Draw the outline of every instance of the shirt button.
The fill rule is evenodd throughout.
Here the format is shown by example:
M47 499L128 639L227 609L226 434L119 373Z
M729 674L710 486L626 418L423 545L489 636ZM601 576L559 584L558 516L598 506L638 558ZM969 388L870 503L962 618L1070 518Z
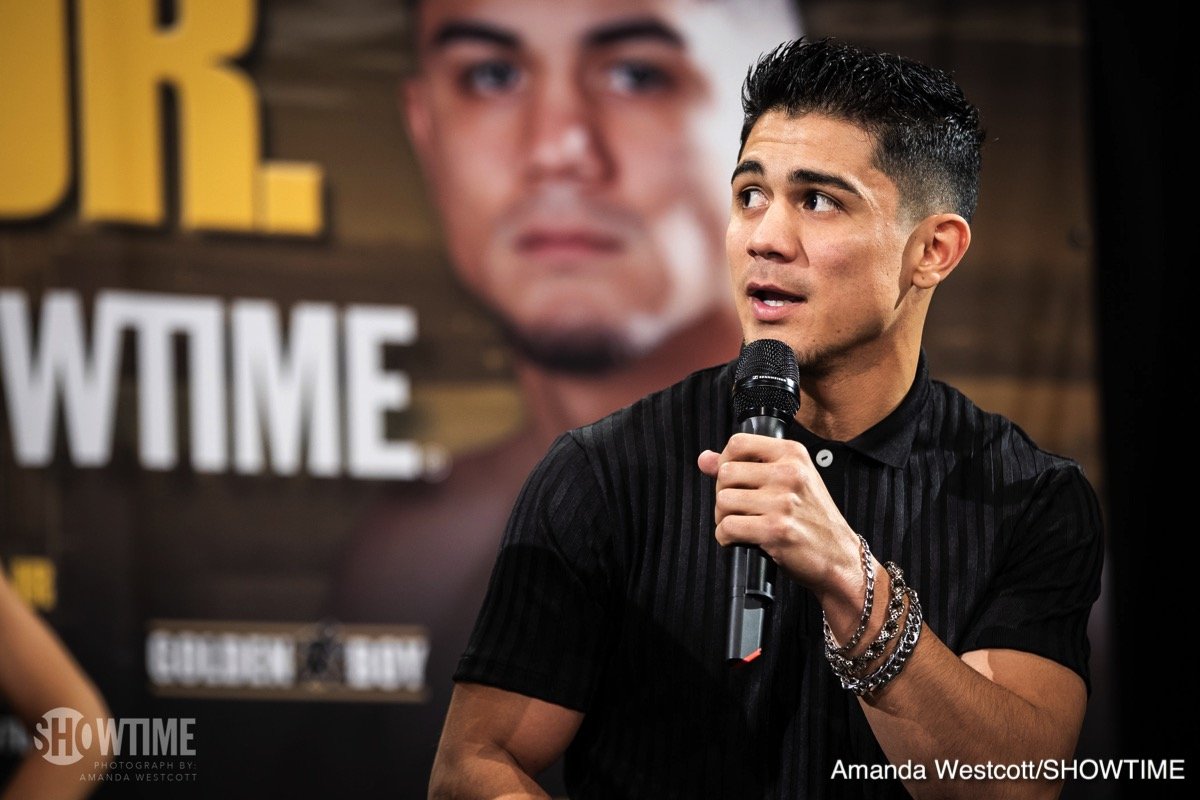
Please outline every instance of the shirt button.
M833 462L833 453L828 449L822 449L816 454L815 461L816 464L821 467L827 467Z

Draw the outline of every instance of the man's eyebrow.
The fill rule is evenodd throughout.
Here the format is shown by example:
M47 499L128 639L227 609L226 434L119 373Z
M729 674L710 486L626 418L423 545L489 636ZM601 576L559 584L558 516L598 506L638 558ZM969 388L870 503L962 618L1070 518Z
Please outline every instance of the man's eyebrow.
M861 193L845 179L839 176L808 169L801 168L793 171L788 175L790 183L807 183L830 186L841 189L861 199Z
M735 168L731 177L731 182L735 181L741 174L752 174L760 176L764 174L764 170L760 162L752 159L748 159L739 163Z
M440 49L461 41L486 43L513 49L519 46L519 39L515 34L505 29L487 23L462 20L452 20L444 24L436 31L431 40L431 46L435 49Z
M584 38L584 44L589 47L604 47L632 40L655 40L681 48L686 44L679 33L659 20L652 17L645 17L624 20L600 26L590 31Z
M835 187L861 198L862 193L842 177L833 174L802 168L791 172L788 177L789 183L805 183ZM764 175L765 171L761 163L752 159L747 159L736 166L731 177L731 182L736 180L742 174Z

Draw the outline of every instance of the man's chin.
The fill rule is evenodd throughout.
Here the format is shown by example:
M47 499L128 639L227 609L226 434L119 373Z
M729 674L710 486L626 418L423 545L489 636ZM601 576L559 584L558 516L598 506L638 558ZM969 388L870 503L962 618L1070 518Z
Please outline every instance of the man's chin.
M614 331L599 329L571 330L539 328L520 328L510 325L504 325L506 336L519 356L548 371L574 375L600 375L617 370L638 356L626 337Z
M835 371L843 365L854 361L861 349L873 341L875 337L861 336L847 341L820 344L808 343L799 346L792 344L797 357L797 362L800 373L810 377L822 377Z

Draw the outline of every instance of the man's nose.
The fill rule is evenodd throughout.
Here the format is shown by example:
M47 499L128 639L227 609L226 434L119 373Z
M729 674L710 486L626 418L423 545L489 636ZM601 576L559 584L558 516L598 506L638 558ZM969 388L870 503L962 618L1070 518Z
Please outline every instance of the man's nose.
M786 200L777 200L771 202L758 218L747 239L746 248L749 255L771 261L790 262L796 258L800 250L798 220Z
M583 89L568 75L550 76L542 81L530 111L529 128L529 169L531 178L537 180L552 178L592 182L607 178L612 172L611 160L603 138L596 103L589 102Z

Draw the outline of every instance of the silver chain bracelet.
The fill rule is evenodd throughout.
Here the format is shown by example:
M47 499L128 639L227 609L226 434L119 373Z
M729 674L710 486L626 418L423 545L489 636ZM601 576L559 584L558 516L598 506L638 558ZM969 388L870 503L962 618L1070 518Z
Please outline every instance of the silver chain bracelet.
M860 533L861 556L865 582L865 594L863 610L858 627L845 645L839 647L834 639L833 634L823 610L822 615L824 638L827 652L839 657L845 657L858 644L866 630L873 610L874 582L874 570L871 562L872 558L868 543Z
M853 658L847 658L830 649L827 641L826 656L837 675L855 675L883 654L889 641L896 636L900 629L900 619L903 613L906 589L902 570L893 562L889 562L884 566L889 576L889 600L886 619L880 633L864 652Z
M906 591L909 601L908 612L899 642L884 664L869 674L860 678L852 675L838 674L842 687L853 692L860 697L878 692L899 674L914 650L919 639L923 621L922 611L916 591L908 587Z

